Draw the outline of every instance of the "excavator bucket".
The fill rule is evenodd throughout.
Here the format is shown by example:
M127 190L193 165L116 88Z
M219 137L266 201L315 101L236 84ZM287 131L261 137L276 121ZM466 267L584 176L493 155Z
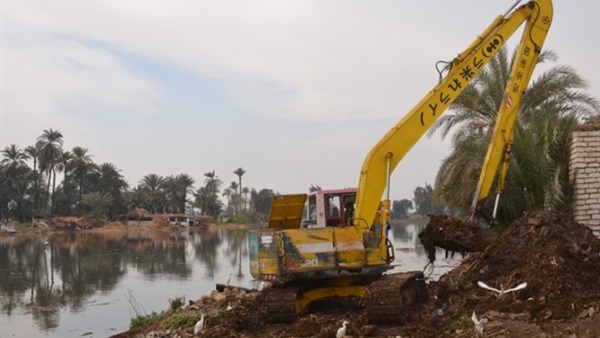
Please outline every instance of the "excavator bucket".
M447 215L430 215L430 221L427 226L417 235L428 253L428 257L431 262L435 261L435 247L440 247L449 251L456 252L473 252L484 251L487 246L492 242L493 238L488 228L482 227L477 221L466 221Z

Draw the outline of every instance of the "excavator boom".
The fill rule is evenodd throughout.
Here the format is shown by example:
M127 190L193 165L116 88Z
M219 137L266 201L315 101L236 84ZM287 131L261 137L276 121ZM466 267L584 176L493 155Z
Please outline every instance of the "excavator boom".
M429 129L456 98L462 93L475 77L523 23L526 23L510 78L488 150L474 200L474 205L487 197L498 170L499 162L503 162L498 187L501 191L508 166L515 117L520 105L522 95L530 79L552 20L552 0L535 0L523 5L506 15L498 16L488 28L464 51L452 61L448 74L381 139L371 150L364 161L360 174L354 225L361 227L369 227L375 220L384 191L389 184L389 178L391 173L406 154ZM383 206L389 206L389 197L385 197Z

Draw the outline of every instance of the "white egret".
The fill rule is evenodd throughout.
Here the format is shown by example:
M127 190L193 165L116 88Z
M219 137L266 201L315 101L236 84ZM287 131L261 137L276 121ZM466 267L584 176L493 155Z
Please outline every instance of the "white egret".
M348 321L344 320L341 327L337 330L336 337L337 338L341 338L345 336L346 336L347 330L347 326L349 323Z
M484 326L487 322L487 318L478 319L475 313L476 312L473 312L471 318L471 319L475 325L475 331L478 335L478 336L482 337L483 335Z
M501 284L501 290L491 287L483 282L478 280L477 285L480 287L497 293L497 297L499 298L503 296L504 294L524 289L527 285L526 281L520 284L515 287L508 289L505 290L503 285Z
M227 286L229 286L231 281L232 273L229 273L228 277L225 284Z
M199 333L203 330L204 326L204 318L205 316L203 312L201 315L201 319L196 323L194 329L194 333L195 335Z

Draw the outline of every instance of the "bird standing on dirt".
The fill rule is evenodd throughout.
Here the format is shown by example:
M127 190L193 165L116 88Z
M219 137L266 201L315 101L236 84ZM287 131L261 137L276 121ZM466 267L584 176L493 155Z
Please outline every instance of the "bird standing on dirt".
M503 285L501 283L501 288L500 290L489 286L483 282L478 280L477 285L480 287L497 293L497 298L501 298L504 294L516 291L523 289L527 286L526 282L520 284L515 287L508 289L505 290Z
M194 330L194 334L196 335L202 331L204 327L204 317L205 317L204 313L201 314L201 318L195 325Z
M481 337L483 336L484 326L487 322L487 318L478 319L475 313L476 312L473 312L471 318L471 319L475 325L474 329L478 336Z
M346 336L347 330L347 326L349 323L348 321L344 320L341 327L337 330L336 337L337 338L341 338L345 336Z
M228 286L230 285L231 277L232 277L232 273L229 273L228 277L226 281L225 285Z

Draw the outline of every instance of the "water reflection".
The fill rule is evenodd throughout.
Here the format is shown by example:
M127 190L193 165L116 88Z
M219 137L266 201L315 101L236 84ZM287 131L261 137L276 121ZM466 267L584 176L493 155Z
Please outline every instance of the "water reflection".
M50 238L37 237L16 237L0 239L0 304L2 311L0 334L21 336L21 332L12 330L13 324L7 327L6 323L18 323L17 319L29 318L39 331L59 336L80 335L66 332L60 328L60 318L73 313L86 312L91 306L112 305L127 302L121 294L116 302L111 294L115 289L130 288L143 298L143 285L173 281L180 283L172 285L171 294L175 297L188 290L187 299L195 299L213 289L215 281L233 271L235 277L231 280L244 286L248 285L247 270L242 262L247 261L246 230L234 229L211 228L199 231L183 232L88 233L54 234ZM160 300L157 309L152 304L144 307L149 312L162 310L167 306L168 296ZM126 318L118 330L127 329L131 312L126 307L119 317ZM98 321L90 317L91 322L87 332L100 330ZM147 299L136 299L142 304L148 304ZM108 304L103 300L112 299ZM194 283L201 278L202 283ZM187 284L182 288L181 283Z
M106 337L128 329L130 318L135 315L128 297L134 297L142 306L145 313L166 310L170 298L184 296L188 299L197 299L213 290L216 283L223 283L231 273L231 284L251 287L248 263L247 230L214 227L187 232L156 232L142 231L126 233L118 232L55 234L48 236L0 238L0 336L22 336L77 337L92 331L94 337ZM392 226L391 233L396 250L397 271L423 269L428 256L416 238L421 226L409 224Z

